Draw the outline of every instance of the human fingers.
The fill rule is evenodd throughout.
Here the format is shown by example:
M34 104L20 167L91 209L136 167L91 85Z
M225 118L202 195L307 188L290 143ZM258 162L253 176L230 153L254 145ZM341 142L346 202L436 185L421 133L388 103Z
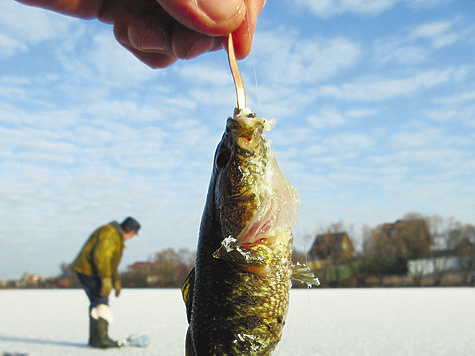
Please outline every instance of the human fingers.
M172 53L178 58L183 59L190 59L207 52L217 50L222 48L221 38L219 37L208 36L190 29L176 22L172 35L171 42Z
M161 8L154 9L134 15L126 15L119 19L115 22L114 31L117 40L132 53L143 62L153 68L163 68L168 66L175 62L177 58L186 59L193 58L206 52L223 48L219 38L205 35L192 30L182 25L172 18Z
M251 52L252 46L257 19L266 3L266 0L247 0L247 7L246 16L239 27L239 28L233 31L233 41L235 54L237 59L242 59L246 57ZM222 40L226 42L226 39Z
M122 287L120 284L116 286L115 289L115 294L117 298L120 294L122 289Z
M187 27L198 32L211 36L224 36L234 31L238 28L245 17L246 13L246 9L245 0L156 0L170 15L182 24Z
M152 68L164 68L174 63L178 58L172 54L169 34L173 25L173 21L160 9L154 9L154 10L138 14L134 16L127 14L116 20L114 24L114 34L118 42L127 49L140 60Z

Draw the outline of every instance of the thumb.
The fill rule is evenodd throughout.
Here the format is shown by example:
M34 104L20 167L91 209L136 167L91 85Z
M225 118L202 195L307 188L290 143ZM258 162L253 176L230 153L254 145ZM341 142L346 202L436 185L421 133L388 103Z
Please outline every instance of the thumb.
M245 0L156 0L169 14L182 24L198 32L211 36L224 36L234 31L240 26L246 15L246 9Z
M252 46L253 41L254 33L256 26L257 19L265 5L266 1L264 0L247 0L246 5L247 6L246 13L246 18L241 24L237 30L233 32L233 38L235 54L237 59L243 59L250 53Z

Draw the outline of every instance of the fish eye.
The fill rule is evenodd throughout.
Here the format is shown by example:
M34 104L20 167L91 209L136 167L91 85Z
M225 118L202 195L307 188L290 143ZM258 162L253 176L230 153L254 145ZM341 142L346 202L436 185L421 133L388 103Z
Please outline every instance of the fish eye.
M225 167L229 160L231 155L231 153L229 150L225 149L220 152L219 153L216 159L216 162L217 168L221 168Z

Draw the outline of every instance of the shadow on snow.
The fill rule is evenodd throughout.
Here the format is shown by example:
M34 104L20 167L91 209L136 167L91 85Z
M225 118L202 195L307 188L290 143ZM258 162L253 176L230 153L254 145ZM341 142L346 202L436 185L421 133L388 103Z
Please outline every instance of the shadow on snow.
M43 345L58 346L71 347L86 348L90 347L85 343L78 343L62 341L48 340L35 339L31 338L23 337L8 336L0 335L0 341L11 342L19 342L26 343Z

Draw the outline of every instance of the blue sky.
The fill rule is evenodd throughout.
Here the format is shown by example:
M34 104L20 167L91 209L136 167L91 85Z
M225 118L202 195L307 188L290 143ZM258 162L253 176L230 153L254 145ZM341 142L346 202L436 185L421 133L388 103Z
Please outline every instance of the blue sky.
M111 26L95 21L80 20L2 0L0 7L0 267L0 279L17 278L25 272L56 275L62 262L71 262L88 236L97 226L132 215L142 223L141 235L129 242L121 266L150 257L167 247L195 249L215 148L237 101L225 51L214 52L189 61L180 61L167 69L151 70L115 42ZM410 212L451 217L465 223L475 223L475 2L460 0L286 0L268 1L258 22L252 54L238 64L245 84L248 106L261 117L276 118L277 126L269 133L279 164L300 195L299 224L294 230L296 248L303 251L309 243L306 237L340 220L352 228L357 239L362 227L393 221Z

